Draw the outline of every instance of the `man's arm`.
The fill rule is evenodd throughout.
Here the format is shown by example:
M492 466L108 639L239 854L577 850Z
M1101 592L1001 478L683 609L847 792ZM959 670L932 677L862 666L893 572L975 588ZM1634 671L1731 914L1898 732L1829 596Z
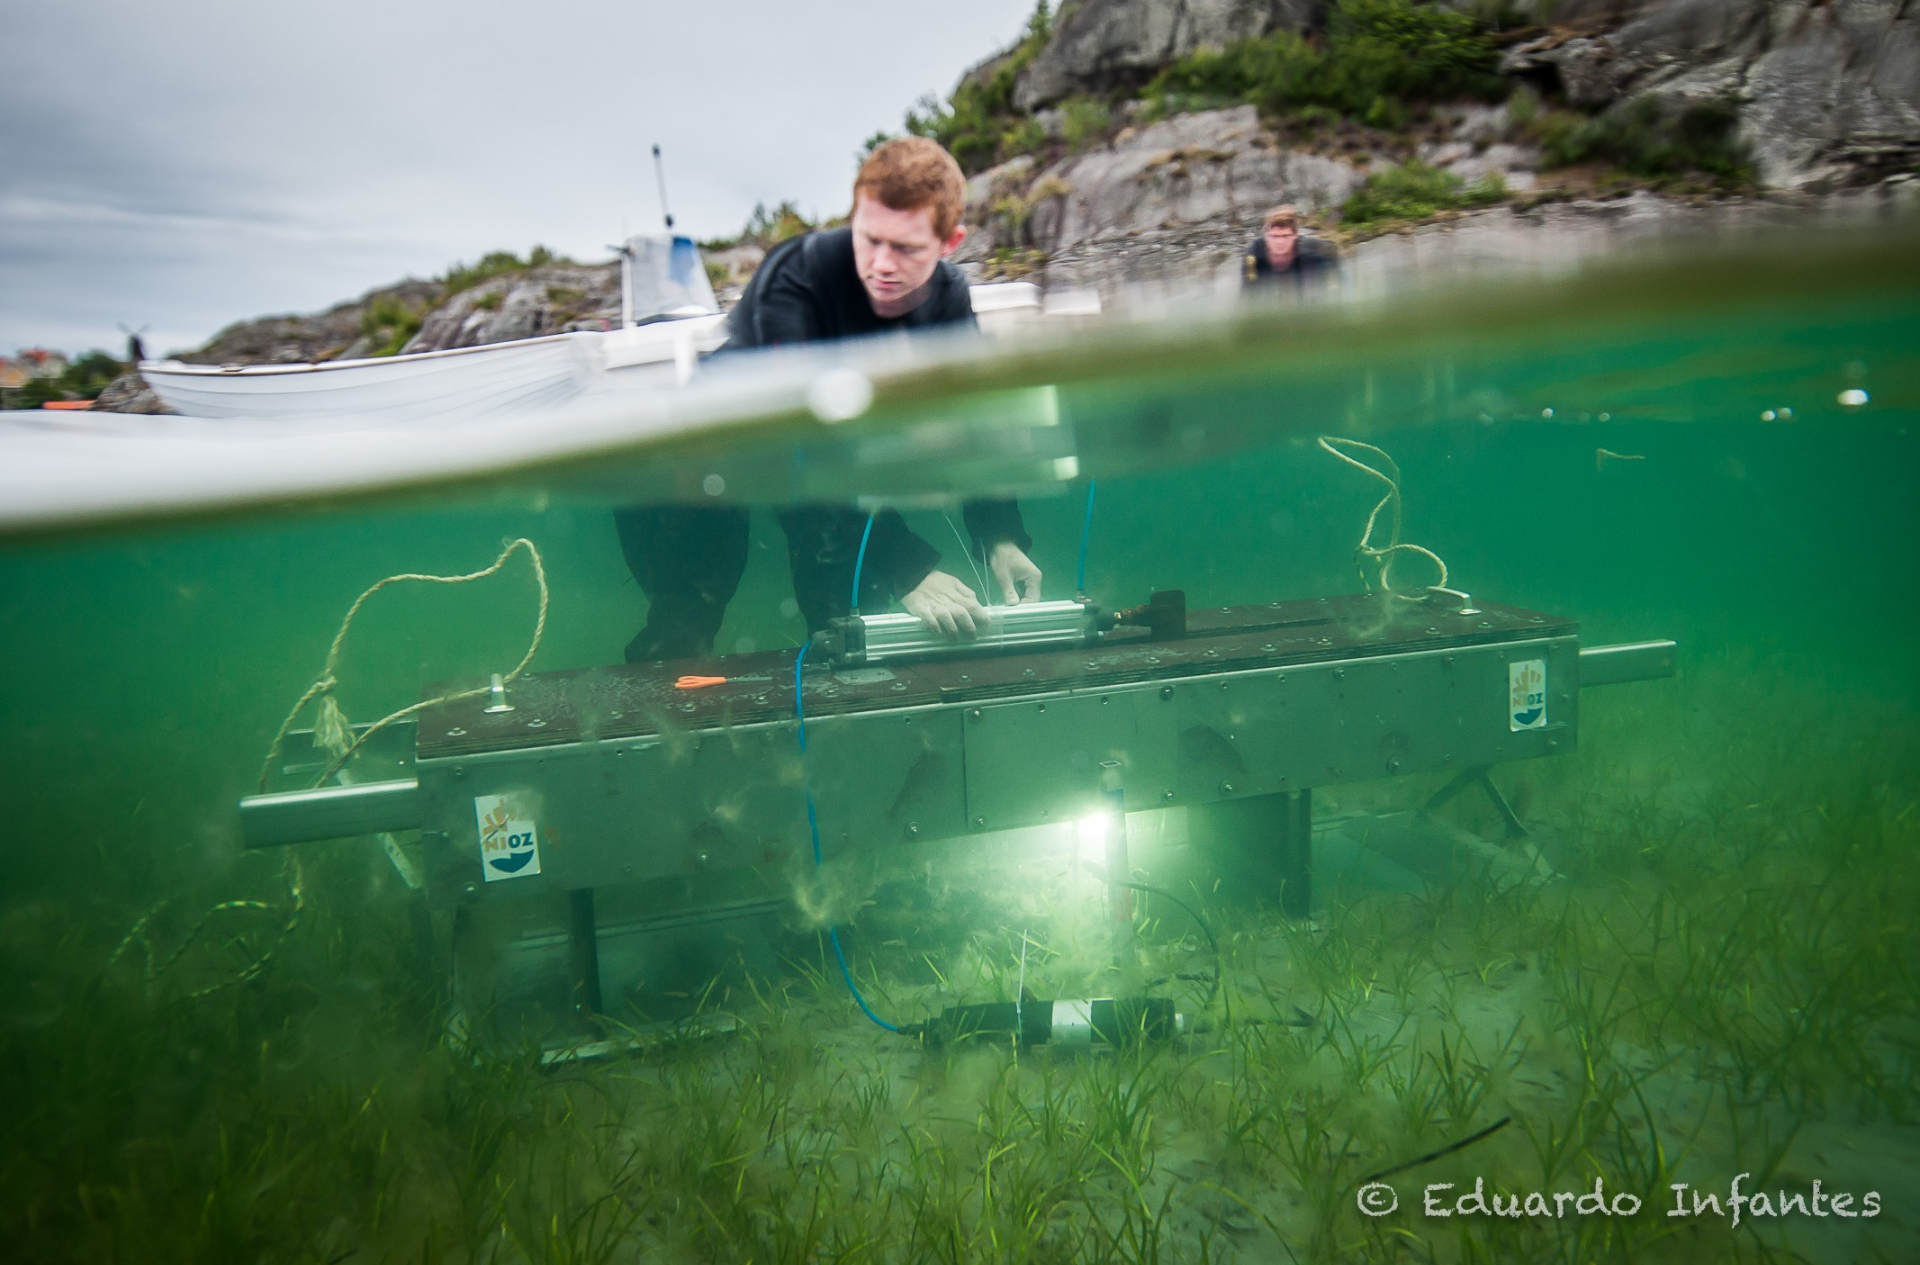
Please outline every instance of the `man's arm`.
M985 559L999 586L1001 599L1007 606L1035 600L1040 596L1041 572L1028 555L1032 542L1023 525L1017 502L1009 497L967 501L963 506L963 517L976 549Z
M940 561L940 555L934 547L910 530L899 513L892 510L881 510L874 519L862 568L864 597L868 591L892 598L908 593L921 583Z
M819 322L814 309L816 299L805 283L802 269L790 265L802 261L794 260L771 277L751 313L751 346L760 347L806 342L818 337L814 331ZM805 249L803 243L796 250Z
M735 352L762 347L810 341L824 336L812 287L811 272L806 254L811 234L778 245L767 255L728 319L729 340L721 352Z
M975 636L985 621L984 609L973 591L956 577L935 568L941 557L933 547L910 530L897 512L888 510L875 517L863 574L873 577L874 587L899 595L900 606L930 628L952 638Z

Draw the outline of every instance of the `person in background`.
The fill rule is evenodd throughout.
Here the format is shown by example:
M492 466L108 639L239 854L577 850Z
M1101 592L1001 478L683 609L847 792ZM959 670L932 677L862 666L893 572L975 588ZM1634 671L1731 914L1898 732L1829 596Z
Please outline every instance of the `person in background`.
M1262 234L1250 243L1243 257L1243 288L1285 285L1297 291L1329 279L1337 268L1337 260L1328 254L1302 249L1298 213L1292 205L1281 205L1269 212L1264 221Z
M762 347L975 324L967 282L946 258L963 242L964 177L954 159L934 141L913 136L881 143L864 161L855 179L849 226L804 234L771 250L728 319L728 342L717 355ZM739 507L647 505L615 511L616 528L629 569L650 601L646 625L625 649L627 663L709 654L748 557L748 510ZM892 601L948 637L972 636L985 621L980 599L963 581L938 568L940 554L889 509L875 516L861 571L860 605L869 610ZM811 632L848 613L853 574L868 515L847 505L799 505L777 512L786 537L795 598ZM963 504L965 527L1009 606L1039 598L1041 573L1026 553L1032 547L1015 501L981 499Z

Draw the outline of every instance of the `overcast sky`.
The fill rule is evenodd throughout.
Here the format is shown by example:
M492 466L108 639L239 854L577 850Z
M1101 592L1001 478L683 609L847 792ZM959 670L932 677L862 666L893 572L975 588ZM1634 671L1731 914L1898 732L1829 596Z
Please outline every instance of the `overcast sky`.
M661 222L648 149L663 145L676 226L703 238L735 232L757 202L795 198L810 212L843 213L856 150L874 130L899 131L904 111L924 92L946 93L965 67L1013 40L1032 0L883 0L654 2L449 0L189 0L173 6L120 0L8 6L0 102L0 353L36 344L72 352L124 346L116 323L148 327L149 354L192 347L235 319L320 309L406 275L429 276L490 250L545 244L582 260L607 258L606 243Z

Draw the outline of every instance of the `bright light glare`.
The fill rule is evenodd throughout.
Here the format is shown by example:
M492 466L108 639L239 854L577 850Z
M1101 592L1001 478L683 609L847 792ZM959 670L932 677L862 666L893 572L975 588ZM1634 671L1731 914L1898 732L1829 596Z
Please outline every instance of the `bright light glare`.
M1081 818L1076 822L1077 838L1082 845L1100 846L1104 844L1109 827L1109 813L1096 813Z
M1075 822L1076 851L1075 855L1077 863L1102 868L1106 865L1105 846L1112 826L1110 813L1102 812L1084 816Z

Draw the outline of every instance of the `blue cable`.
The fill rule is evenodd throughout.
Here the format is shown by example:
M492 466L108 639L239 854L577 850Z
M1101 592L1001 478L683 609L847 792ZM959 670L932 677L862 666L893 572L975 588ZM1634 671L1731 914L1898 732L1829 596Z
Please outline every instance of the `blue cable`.
M864 529L856 558L850 602L850 611L857 615L860 603L860 581L864 558L876 514L870 513Z
M1095 491L1098 482L1090 479L1088 488L1082 534L1080 544L1076 592L1084 598L1086 585L1086 570Z
M900 1029L880 1018L871 1008L859 990L852 976L835 927L829 925L828 932L836 958L849 991L865 1016L877 1025L891 1032L899 1033ZM797 654L794 673L795 689L795 707L799 749L803 757L807 749L802 687L802 671L806 655L811 646L809 641ZM817 868L822 864L822 854L815 802L809 784L806 788L806 803L813 857ZM863 537L862 556L866 546ZM856 561L856 577L860 565ZM872 520L870 516L868 525L870 530Z

